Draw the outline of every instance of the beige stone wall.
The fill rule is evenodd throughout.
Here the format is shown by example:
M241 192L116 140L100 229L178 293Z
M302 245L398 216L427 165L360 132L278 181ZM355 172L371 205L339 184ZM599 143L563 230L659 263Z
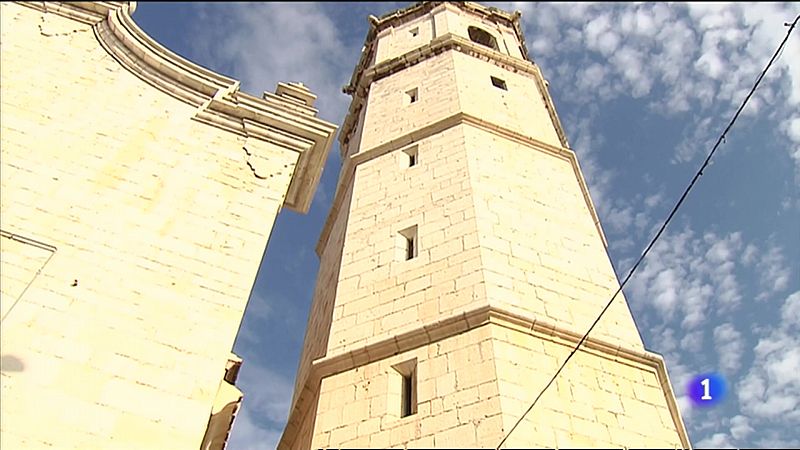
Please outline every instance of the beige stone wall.
M447 52L423 61L400 72L374 82L370 88L368 105L363 122L363 131L361 135L359 151L362 152L386 143L459 112L460 108L458 94L457 79L453 61L453 52ZM417 89L417 102L409 103L407 91Z
M566 448L681 448L682 444L673 418L667 406L668 399L661 385L658 373L652 367L602 352L584 349L575 355L554 383L506 441L504 448L535 447ZM506 433L515 424L572 350L574 343L522 330L498 326L492 328L492 341L503 415L503 426ZM496 446L499 440L495 443L486 442L481 444Z
M152 87L120 64L102 48L89 24L4 1L0 7L0 47L2 90L0 97L0 209L2 213L2 387L0 448L171 448L199 448L214 400L273 222L283 203L299 153L280 146L242 136L193 120L198 108ZM259 156L260 180L249 166L246 150Z
M338 447L380 448L415 447L438 447L447 448L489 446L491 439L501 440L500 395L494 369L494 360L490 327L484 326L459 335L325 378L320 387L319 406L311 448ZM417 365L417 413L406 417L400 417L400 403L398 395L401 380L393 366L414 359Z
M408 52L428 44L436 35L437 30L431 15L427 14L426 15L385 30L380 33L373 63L379 63L402 55Z
M417 165L408 168L408 158L402 150L384 154L357 166L353 186L353 200L350 205L332 323L326 355L338 354L403 332L485 303L485 290L481 274L476 224L462 128L456 127L416 143ZM406 261L399 231L418 225L418 245L416 258Z
M453 56L453 67L455 71L458 91L459 110L491 124L556 147L562 146L544 103L543 94L539 90L531 74L515 72L486 62L460 52L451 52ZM493 86L491 79L493 76L504 81L507 87L506 91Z
M582 335L589 327L619 286L603 243L598 234L579 185L573 166L567 158L472 127L466 127L464 132L469 164L469 175L473 188L482 262L490 304L527 317L539 317ZM619 295L593 331L592 336L630 349L643 350L643 345L623 295Z

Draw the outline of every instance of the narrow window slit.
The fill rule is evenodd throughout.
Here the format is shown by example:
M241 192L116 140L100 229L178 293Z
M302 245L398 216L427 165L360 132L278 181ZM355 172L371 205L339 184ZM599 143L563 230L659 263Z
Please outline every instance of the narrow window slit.
M415 144L415 146L405 149L402 151L406 154L408 158L408 167L412 167L416 165L418 161L418 148Z
M413 387L414 388L413 384L412 375L411 374L407 375L402 375L402 398L401 413L401 417L405 417L409 416L414 413L412 411Z
M407 104L411 104L417 102L418 98L418 90L419 89L416 88L406 91L406 94Z
M399 236L401 241L400 246L402 249L402 260L410 260L416 258L418 254L418 242L417 227L416 225L400 231Z
M400 418L411 416L417 413L417 405L418 401L417 394L417 358L392 366L395 372L392 390L400 396L395 398L395 402L399 400L399 404L396 403L389 408L394 410L394 414L399 413Z
M414 238L412 237L407 237L406 240L406 260L409 260L414 258Z
M499 78L492 76L490 76L492 85L500 89L504 90L508 90L507 86L505 81Z

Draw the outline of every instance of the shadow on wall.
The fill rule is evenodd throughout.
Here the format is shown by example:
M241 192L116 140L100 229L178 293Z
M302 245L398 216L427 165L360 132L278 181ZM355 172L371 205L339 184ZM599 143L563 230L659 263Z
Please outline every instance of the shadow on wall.
M12 355L3 355L0 358L0 372L20 372L24 371L25 366L22 360Z

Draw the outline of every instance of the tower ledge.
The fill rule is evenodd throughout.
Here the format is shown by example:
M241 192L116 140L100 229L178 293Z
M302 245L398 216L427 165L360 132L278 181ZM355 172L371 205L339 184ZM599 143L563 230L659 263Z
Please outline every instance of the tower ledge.
M320 381L324 378L401 353L446 339L485 325L495 325L568 347L573 347L581 340L582 336L551 322L524 316L494 306L483 306L451 316L387 339L366 344L362 348L314 360L301 392L291 406L288 422L277 449L292 449L302 418L300 412L305 409L305 403L313 400L313 393L318 391ZM628 365L654 371L661 386L670 415L678 431L682 448L692 448L671 386L663 357L650 351L638 351L615 345L593 337L587 337L583 343L580 351Z

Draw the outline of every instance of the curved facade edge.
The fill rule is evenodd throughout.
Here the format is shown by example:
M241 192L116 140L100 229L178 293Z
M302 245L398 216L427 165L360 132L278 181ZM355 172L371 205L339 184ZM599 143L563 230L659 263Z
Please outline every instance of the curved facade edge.
M54 13L84 23L91 24L100 45L123 67L151 86L197 109L193 119L245 137L265 141L301 153L283 205L302 214L308 211L321 177L321 173L338 127L317 117L318 111L313 108L314 95L300 83L279 83L276 94L266 93L262 99L240 91L240 82L205 68L178 55L157 42L137 25L131 15L137 6L135 2L40 2L20 4L48 13ZM252 133L255 128L270 130L273 133ZM269 137L282 134L286 139L274 140ZM246 122L258 125L249 127Z

